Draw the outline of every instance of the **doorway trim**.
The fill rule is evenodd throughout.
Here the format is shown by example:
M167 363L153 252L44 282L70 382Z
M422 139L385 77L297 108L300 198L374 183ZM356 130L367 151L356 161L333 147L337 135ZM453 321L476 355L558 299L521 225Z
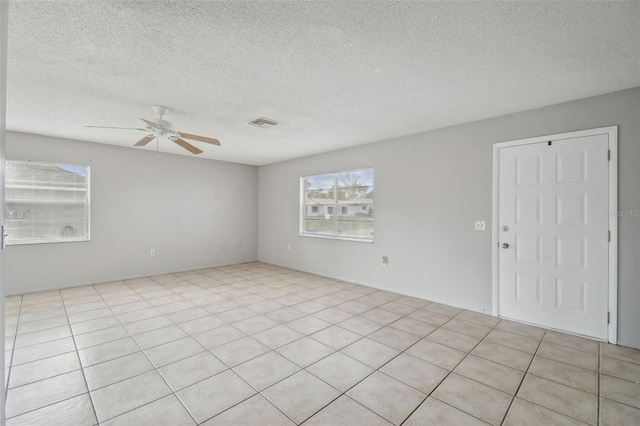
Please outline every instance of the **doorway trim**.
M500 312L499 299L500 286L499 275L499 186L500 149L516 146L545 142L552 140L575 138L605 134L608 134L608 148L610 152L610 160L608 164L609 179L608 192L609 197L608 208L610 239L608 250L608 308L610 319L608 326L608 342L613 344L617 343L618 275L618 171L617 151L618 143L618 126L609 126L597 128L535 137L496 143L493 144L493 161L492 246L492 314L498 317Z

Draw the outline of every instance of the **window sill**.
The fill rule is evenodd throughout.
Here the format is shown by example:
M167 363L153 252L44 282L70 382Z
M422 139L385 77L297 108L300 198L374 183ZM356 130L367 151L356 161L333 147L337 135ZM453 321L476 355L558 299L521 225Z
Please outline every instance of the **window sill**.
M372 239L368 239L353 237L348 237L334 236L317 234L300 232L299 236L303 237L307 237L323 239L337 240L357 242L364 243L374 243L373 237Z
M62 243L85 242L89 242L91 238L87 237L79 237L75 238L55 239L45 239L47 240L39 239L28 240L12 241L7 241L6 245L9 246L32 245L37 244L45 244Z

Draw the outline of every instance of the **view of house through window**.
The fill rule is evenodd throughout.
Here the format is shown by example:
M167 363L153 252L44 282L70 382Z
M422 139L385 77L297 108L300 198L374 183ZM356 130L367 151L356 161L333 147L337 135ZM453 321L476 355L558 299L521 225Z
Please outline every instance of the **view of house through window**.
M358 239L366 241L373 241L373 207L374 173L373 169L356 170L302 177L301 181L302 195L302 205L300 235L307 235L349 239Z
M89 166L84 166L13 160L6 160L6 220L7 244L22 244L79 241L89 241Z

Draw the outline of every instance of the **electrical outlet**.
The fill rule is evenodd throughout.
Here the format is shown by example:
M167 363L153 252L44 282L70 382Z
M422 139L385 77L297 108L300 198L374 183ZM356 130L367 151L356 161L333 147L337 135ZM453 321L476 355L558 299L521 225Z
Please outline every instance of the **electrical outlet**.
M150 256L154 256L156 255L156 251L155 249L151 249L150 252Z
M475 230L478 231L484 231L486 228L485 221L475 221Z

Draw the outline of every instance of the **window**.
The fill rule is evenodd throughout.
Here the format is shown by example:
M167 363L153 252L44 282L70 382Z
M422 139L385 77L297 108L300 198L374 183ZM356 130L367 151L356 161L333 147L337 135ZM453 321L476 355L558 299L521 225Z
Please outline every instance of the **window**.
M374 173L372 168L357 170L301 177L301 206L300 235L352 240L373 241L373 207Z
M6 216L7 244L24 244L81 241L89 241L89 166L84 166L13 160L6 160Z

